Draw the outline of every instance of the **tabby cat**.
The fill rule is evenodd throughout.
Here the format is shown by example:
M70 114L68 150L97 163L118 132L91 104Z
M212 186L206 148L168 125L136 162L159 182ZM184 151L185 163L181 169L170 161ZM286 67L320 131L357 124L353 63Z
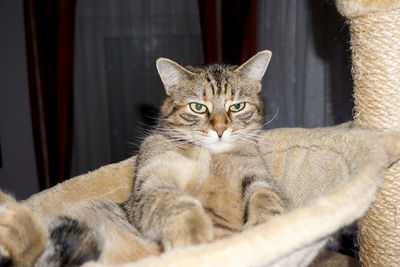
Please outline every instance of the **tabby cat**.
M110 264L123 263L179 247L211 241L266 221L272 217L285 211L285 204L281 193L271 180L257 146L263 115L263 104L259 96L261 81L271 57L271 51L261 51L239 67L217 64L201 67L183 67L171 60L162 58L157 60L156 65L167 95L156 127L143 142L136 162L134 186L129 198L120 205L106 199L90 200L68 205L61 217L46 220L46 229L36 214L31 213L28 209L0 191L1 225L9 227L11 231L0 231L0 266L31 266L44 245L43 250L35 262L34 266L77 266L91 259ZM37 250L27 250L34 245ZM18 240L13 233L19 233Z
M211 241L215 238L267 221L271 216L282 213L286 209L280 193L273 184L257 147L257 140L263 117L263 103L259 96L261 81L271 57L271 51L262 51L239 67L215 64L203 67L183 67L173 61L163 58L157 59L156 66L166 91L167 97L161 108L161 115L156 129L142 143L137 161L135 186L129 198L123 206L131 223L137 227L145 236L162 244L163 248L167 250L172 248Z

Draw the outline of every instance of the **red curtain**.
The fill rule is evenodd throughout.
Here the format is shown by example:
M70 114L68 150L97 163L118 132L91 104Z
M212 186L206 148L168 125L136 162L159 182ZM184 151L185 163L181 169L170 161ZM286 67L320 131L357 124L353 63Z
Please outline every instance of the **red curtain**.
M24 0L25 33L31 108L36 158L40 189L45 189L69 178L71 165L73 113L73 67L76 0Z
M204 58L206 64L216 62L221 62L231 64L240 64L257 52L257 0L198 0L200 20L202 33Z

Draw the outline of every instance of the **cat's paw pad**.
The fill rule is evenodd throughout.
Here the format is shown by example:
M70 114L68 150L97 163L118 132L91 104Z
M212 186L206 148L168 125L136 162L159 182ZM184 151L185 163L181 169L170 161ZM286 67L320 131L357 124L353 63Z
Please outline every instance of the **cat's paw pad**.
M162 243L164 250L168 250L179 247L182 247L195 244L206 243L212 241L214 237L214 232L212 222L210 218L206 214L201 206L196 206L190 209L187 209L178 214L167 219L166 227L164 227L163 234Z

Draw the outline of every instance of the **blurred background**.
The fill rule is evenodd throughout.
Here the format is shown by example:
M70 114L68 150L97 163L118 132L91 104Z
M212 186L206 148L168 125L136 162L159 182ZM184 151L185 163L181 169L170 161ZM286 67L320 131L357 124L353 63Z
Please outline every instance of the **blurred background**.
M168 57L184 65L192 65L218 62L240 64L260 50L269 49L274 53L263 82L262 95L265 101L265 121L272 121L265 128L288 127L317 127L337 124L352 119L352 87L348 29L342 17L337 13L333 1L321 0L71 0L1 0L0 8L0 188L12 192L20 199L77 175L85 173L106 164L117 162L134 154L144 128L153 124L158 108L164 97L164 91L155 68L155 60L159 57Z

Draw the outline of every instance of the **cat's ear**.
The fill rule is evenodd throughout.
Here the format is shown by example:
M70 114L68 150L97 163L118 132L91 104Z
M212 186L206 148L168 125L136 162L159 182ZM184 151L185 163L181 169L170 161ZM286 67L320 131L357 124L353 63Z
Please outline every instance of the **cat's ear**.
M267 68L271 58L272 54L272 52L268 50L264 50L259 52L236 69L235 72L245 77L260 81L261 81L262 78Z
M177 63L169 59L165 58L159 58L156 62L156 67L162 81L164 85L167 95L171 95L174 89L176 84L195 75L195 74L186 69Z

